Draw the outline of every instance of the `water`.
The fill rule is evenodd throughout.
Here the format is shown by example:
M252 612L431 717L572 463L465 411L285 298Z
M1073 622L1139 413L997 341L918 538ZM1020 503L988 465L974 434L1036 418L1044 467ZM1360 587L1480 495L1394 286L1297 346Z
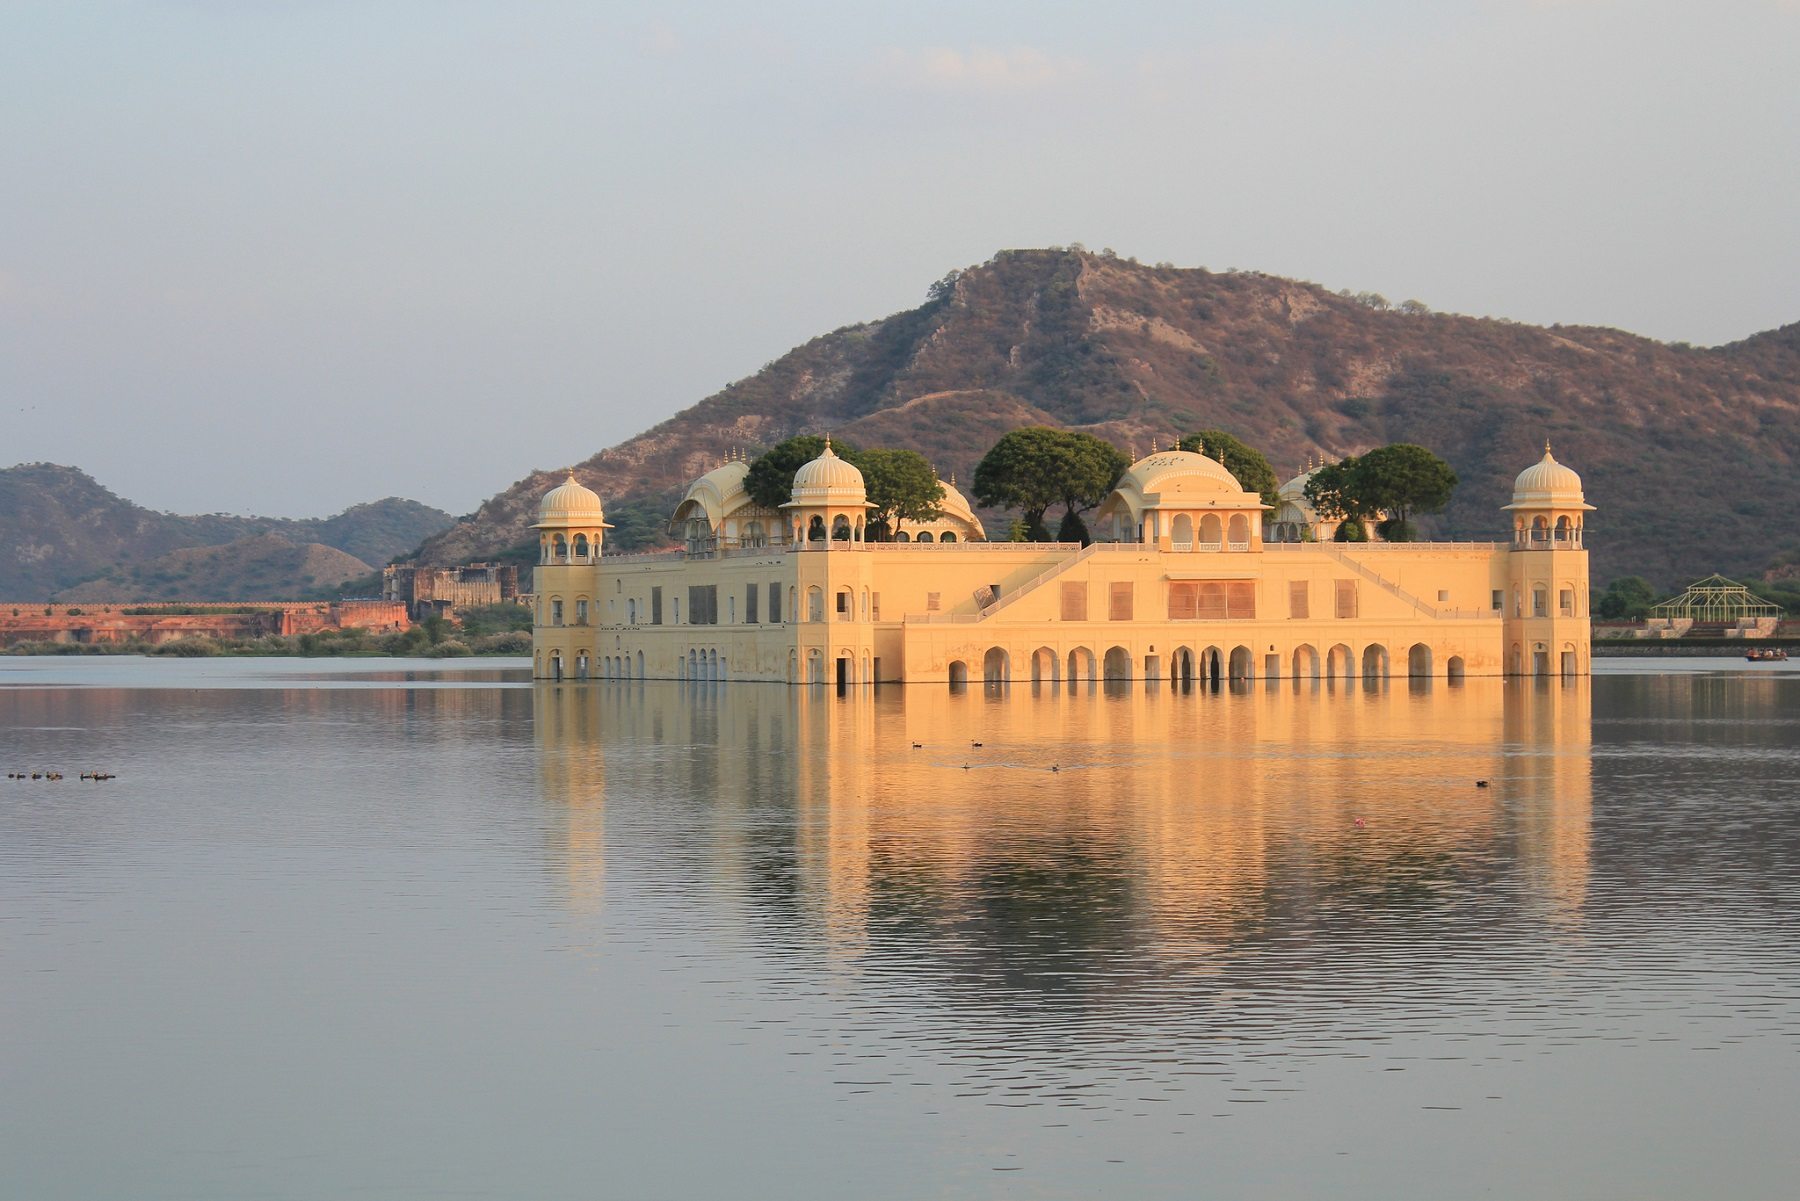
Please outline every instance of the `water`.
M1790 1128L1800 1105L1800 668L1719 661L1610 661L1592 682L1273 687L1199 695L898 690L845 698L760 685L531 685L511 662L0 660L0 768L60 768L63 782L0 781L0 1197L7 1198L1369 1197L1789 1197L1800 1160Z

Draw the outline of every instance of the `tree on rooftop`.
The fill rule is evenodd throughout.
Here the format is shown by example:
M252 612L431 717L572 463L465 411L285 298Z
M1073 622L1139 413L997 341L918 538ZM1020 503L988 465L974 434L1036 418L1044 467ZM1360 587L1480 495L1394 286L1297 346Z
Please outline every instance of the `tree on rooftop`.
M1458 480L1448 463L1429 450L1418 445L1404 443L1378 447L1357 459L1352 483L1365 509L1390 514L1381 531L1391 541L1413 541L1417 537L1410 520L1416 514L1441 512L1448 503Z
M1227 468L1245 490L1259 493L1265 504L1272 506L1278 504L1280 483L1270 463L1264 454L1223 430L1207 429L1182 437L1178 443L1178 450L1200 453L1214 459Z
M900 449L871 449L861 453L859 464L864 476L868 500L871 506L870 521L879 531L878 540L891 540L905 521L923 522L932 520L940 514L939 504L945 497L944 488L927 459L916 451Z
M1103 501L1129 463L1125 455L1109 443L1087 434L1045 427L1026 427L1009 432L992 447L976 468L972 487L977 501L984 505L1017 509L1023 517L1030 541L1048 541L1050 537L1043 518L1048 509L1061 502L1079 525L1079 514Z
M755 503L766 509L777 510L791 499L793 477L800 467L823 454L826 438L816 435L798 435L782 442L765 452L752 462L745 480L745 489ZM834 454L862 470L862 454L853 444L834 440L832 447Z

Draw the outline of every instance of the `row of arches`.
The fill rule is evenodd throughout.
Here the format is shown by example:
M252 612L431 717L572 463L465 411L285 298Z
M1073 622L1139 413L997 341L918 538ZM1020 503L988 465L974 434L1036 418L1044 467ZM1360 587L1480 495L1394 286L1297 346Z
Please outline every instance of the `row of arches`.
M591 540L586 533L576 533L572 540L559 532L540 540L540 563L548 564L586 563L600 554L601 542L597 535Z
M1301 644L1286 655L1272 651L1259 657L1248 647L1176 646L1167 658L1153 653L1136 660L1124 646L1113 646L1098 657L1089 647L1077 647L1062 655L1046 645L1031 652L1019 675L1034 684L1083 683L1140 679L1180 684L1282 678L1309 679L1382 679L1394 674L1388 646L1371 642L1359 652L1347 643L1330 646L1323 655L1312 644ZM1403 675L1414 677L1444 676L1459 680L1467 670L1463 656L1449 655L1439 673L1433 648L1423 642L1407 647ZM1008 648L989 647L978 665L983 684L1001 685L1015 682L1015 664ZM974 661L959 658L948 665L948 683L959 686L970 682Z
M728 678L728 661L714 648L702 649L690 649L685 656L678 655L676 661L676 676L678 680L705 682L720 682Z

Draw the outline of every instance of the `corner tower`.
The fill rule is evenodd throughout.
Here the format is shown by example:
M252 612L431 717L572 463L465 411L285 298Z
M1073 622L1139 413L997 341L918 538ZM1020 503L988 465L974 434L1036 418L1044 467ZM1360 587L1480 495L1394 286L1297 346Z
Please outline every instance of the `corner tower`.
M1506 600L1506 673L1517 675L1587 675L1591 665L1588 556L1585 544L1585 515L1594 509L1585 500L1580 475L1555 459L1547 441L1542 459L1516 476L1512 502L1504 508L1512 515L1513 534L1509 559L1510 592Z
M534 573L534 618L533 641L534 677L544 679L589 678L594 660L593 638L598 570L605 529L609 529L598 494L577 482L571 472L565 482L543 496L534 528L539 532L540 554Z

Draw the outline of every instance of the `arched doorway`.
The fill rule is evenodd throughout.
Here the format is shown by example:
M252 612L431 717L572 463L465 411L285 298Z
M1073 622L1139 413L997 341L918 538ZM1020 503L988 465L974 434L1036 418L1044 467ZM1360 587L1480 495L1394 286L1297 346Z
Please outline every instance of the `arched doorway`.
M1239 645L1231 651L1229 661L1229 679L1233 682L1247 681L1254 678L1253 656L1249 648Z
M1464 659L1460 656L1451 656L1447 661L1447 678L1454 681L1459 681L1463 679L1466 671Z
M1332 679L1340 679L1349 680L1355 678L1355 654L1347 644L1336 644L1327 651L1327 676Z
M1041 647L1032 653L1031 666L1031 683L1036 684L1053 684L1059 681L1058 655L1049 647Z
M1209 646L1202 652L1200 665L1202 681L1216 687L1224 680L1224 659L1222 651L1218 647Z
M1389 658L1387 648L1381 644L1370 644L1365 648L1362 658L1362 674L1365 679L1377 679L1386 678L1389 674Z
M948 664L948 682L952 688L961 688L966 687L968 680L968 666L966 662L961 660L954 660Z
M1293 656L1293 675L1295 679L1318 679L1320 675L1320 662L1317 650L1309 644L1303 644L1295 649Z
M983 683L990 685L1002 685L1010 682L1010 662L1008 653L1004 648L992 647L985 654L983 660Z
M1128 651L1119 645L1106 650L1103 668L1103 677L1105 681L1128 680L1132 677L1131 657Z
M1415 643L1408 650L1408 675L1415 677L1430 677L1433 673L1433 658L1431 648L1424 643Z
M1178 648L1174 653L1171 664L1171 682L1185 690L1191 688L1195 674L1195 657L1192 649L1184 646Z
M1097 674L1094 652L1085 647L1077 647L1069 652L1067 666L1067 680L1072 685L1079 682L1095 683Z

